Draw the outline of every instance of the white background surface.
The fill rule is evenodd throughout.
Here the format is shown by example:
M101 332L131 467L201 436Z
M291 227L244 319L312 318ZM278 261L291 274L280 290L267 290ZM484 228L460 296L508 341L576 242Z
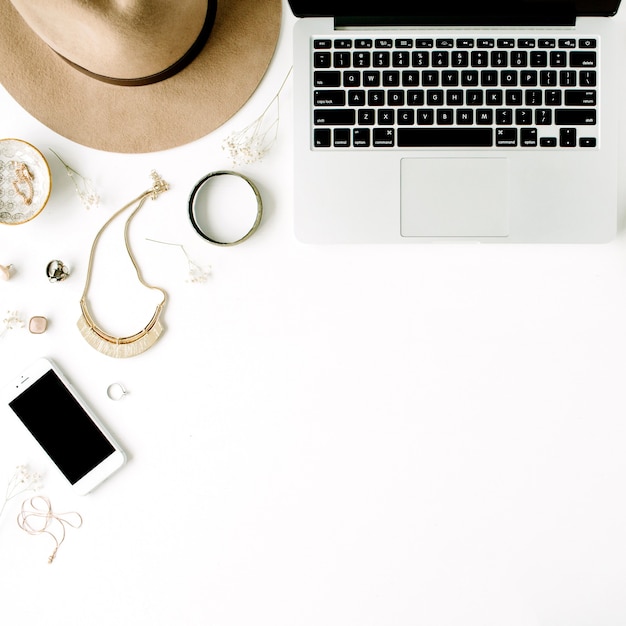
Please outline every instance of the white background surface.
M54 358L121 442L130 457L128 465L89 496L76 497L6 409L0 410L0 480L22 462L44 474L42 490L57 511L79 511L85 522L79 530L70 529L53 565L46 562L53 546L51 538L27 536L14 522L23 497L11 501L0 521L0 621L4 624L246 626L372 625L477 626L614 626L626 624L626 395L626 242L622 232L609 245L540 245L311 246L298 243L292 234L291 129L291 82L282 93L279 139L263 162L235 168L257 182L265 202L265 215L260 230L242 246L218 249L195 235L187 216L187 195L206 172L233 167L220 143L261 113L290 67L292 18L287 7L278 51L264 82L249 103L223 128L193 144L157 154L123 155L98 152L69 142L33 120L0 88L0 136L25 138L45 153L53 170L53 194L44 212L29 224L0 229L0 264L13 263L17 273L0 287L0 310L47 316L51 326L42 336L15 329L0 339L0 381L6 381L40 355ZM90 348L76 328L89 248L96 231L112 212L149 186L149 171L156 168L172 189L142 210L132 225L133 246L146 279L168 291L164 336L147 352L131 359L111 359ZM153 313L153 304L141 308L141 290L132 282L99 296L111 317L121 305L132 332ZM95 184L102 197L100 208L85 210L50 147ZM182 244L192 259L213 269L205 284L186 283L186 261L180 249L148 242L148 238ZM57 257L73 268L67 282L48 284L44 267ZM101 248L96 261L122 276L124 258L110 246ZM121 381L131 393L119 403L106 398L107 385ZM625 190L620 182L620 223Z

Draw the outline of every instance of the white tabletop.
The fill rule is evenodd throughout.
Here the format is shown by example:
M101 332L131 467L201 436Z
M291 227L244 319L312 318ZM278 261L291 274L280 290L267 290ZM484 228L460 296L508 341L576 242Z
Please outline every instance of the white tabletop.
M290 69L292 17L287 5L277 53L263 83L245 107L225 126L193 144L156 154L128 155L104 153L74 144L39 124L0 89L0 136L23 138L44 152L53 172L53 195L43 212L29 224L0 228L0 264L14 264L15 275L0 287L0 319L8 311L48 317L49 329L39 336L17 327L0 338L0 383L42 355L56 360L128 452L129 464L88 496L76 496L6 409L0 409L0 480L8 479L19 463L43 474L41 490L58 512L77 511L85 521L80 529L70 529L54 563L47 563L53 540L26 535L14 521L25 494L10 501L0 521L0 621L7 624L245 626L429 625L434 626L626 624L626 397L626 250L623 232L605 245L515 245L319 246L299 244L292 233L291 126L291 80L282 91L278 139L262 162L234 167L221 145L226 136L257 118ZM170 183L171 189L139 213L131 229L133 247L147 281L168 291L164 335L146 353L127 359L108 358L87 345L76 328L89 248L97 230L115 210L147 188L152 168ZM262 193L266 213L258 232L239 247L219 248L201 239L190 226L186 203L194 184L208 172L231 168L252 178ZM141 288L131 281L100 292L100 311L131 305L124 315L148 319L153 309L141 307ZM98 208L85 209L52 149L96 186L102 198ZM147 240L181 244L192 260L212 270L206 283L189 282L184 250ZM95 262L123 275L124 251L105 244ZM66 282L49 284L44 270L51 259L62 259L72 271ZM118 403L106 397L107 386L121 382L130 393ZM620 225L626 193L620 184ZM626 13L617 18L626 34Z

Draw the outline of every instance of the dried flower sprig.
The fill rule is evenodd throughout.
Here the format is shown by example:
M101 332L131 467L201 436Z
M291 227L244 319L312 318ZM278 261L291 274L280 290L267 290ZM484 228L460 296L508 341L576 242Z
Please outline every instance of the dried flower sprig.
M2 321L4 328L0 332L0 338L4 337L7 331L12 330L16 328L22 328L26 325L21 315L18 311L7 311L6 316Z
M183 245L176 243L166 242L147 238L147 240L156 243L173 246L180 248L184 254L186 258L188 266L188 277L186 282L197 283L205 283L211 273L211 266L207 266L203 267L193 261L186 251Z
M290 68L278 91L260 116L242 130L231 133L224 141L222 147L229 155L234 165L250 164L260 160L265 156L277 138L280 116L280 95L292 70Z
M0 509L0 518L9 501L19 495L29 491L36 491L41 485L41 474L30 471L27 465L18 465L8 482L5 494L5 499Z
M54 150L50 149L51 153L52 152L65 168L68 175L71 179L75 187L77 193L83 205L86 209L97 208L100 201L100 197L96 190L94 185L90 179L84 177L74 169L67 164Z

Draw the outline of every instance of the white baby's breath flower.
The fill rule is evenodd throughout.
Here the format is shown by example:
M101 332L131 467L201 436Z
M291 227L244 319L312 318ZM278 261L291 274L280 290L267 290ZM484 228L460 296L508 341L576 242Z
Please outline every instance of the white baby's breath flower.
M183 245L176 243L166 242L147 238L147 240L156 243L177 247L181 249L187 261L188 271L188 276L186 282L197 283L205 283L211 273L211 266L201 266L192 260L185 249Z
M281 92L291 72L291 67L276 94L259 117L243 129L232 133L224 140L222 147L229 155L234 165L250 164L260 160L267 154L277 137L280 114L279 105Z
M5 499L0 509L0 518L8 502L15 497L29 491L36 491L41 485L42 478L40 474L35 472L31 472L27 465L18 465L8 482L5 494Z
M97 208L100 201L100 197L90 179L84 177L66 163L54 150L50 149L50 150L62 164L66 170L74 185L77 193L83 205L86 209Z
M7 331L12 330L16 328L22 328L26 325L21 315L18 311L7 311L6 316L2 321L4 327L0 333L0 339L5 335Z

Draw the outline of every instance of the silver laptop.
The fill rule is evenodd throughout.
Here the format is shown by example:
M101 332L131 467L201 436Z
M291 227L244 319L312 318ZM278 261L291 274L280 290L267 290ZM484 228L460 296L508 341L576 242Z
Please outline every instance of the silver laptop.
M516 242L607 242L616 232L617 178L617 109L615 24L611 18L617 11L620 0L585 0L546 2L539 0L463 1L431 0L360 2L352 1L288 0L297 19L294 30L294 136L295 233L300 241L312 243L412 243L442 241Z

